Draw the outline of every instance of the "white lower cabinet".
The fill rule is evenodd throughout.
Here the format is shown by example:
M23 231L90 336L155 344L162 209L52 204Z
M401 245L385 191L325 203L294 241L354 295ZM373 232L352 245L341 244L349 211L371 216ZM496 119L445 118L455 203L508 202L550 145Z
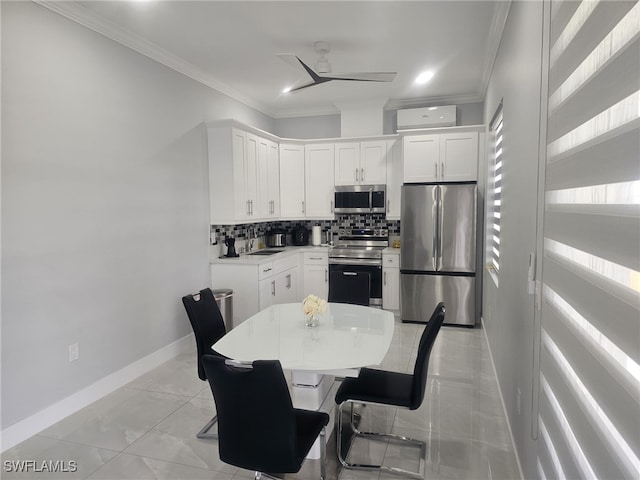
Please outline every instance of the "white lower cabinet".
M312 294L324 299L328 299L328 252L322 252L316 253L314 252L305 252L303 263L303 291L302 298L305 298L307 295Z
M396 311L400 311L400 280L399 257L399 253L395 253L383 254L383 297L382 301L384 310Z
M275 304L296 302L301 300L299 284L300 267L299 254L294 254L275 261L267 261L257 265L247 265L230 263L211 265L212 288L231 288L234 293L233 310L234 314L233 325L237 325L264 308Z

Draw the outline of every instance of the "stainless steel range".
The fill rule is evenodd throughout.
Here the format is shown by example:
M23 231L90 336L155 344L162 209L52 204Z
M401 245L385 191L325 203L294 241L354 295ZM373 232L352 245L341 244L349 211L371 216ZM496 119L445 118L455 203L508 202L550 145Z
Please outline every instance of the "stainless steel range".
M341 272L345 274L362 272L370 274L370 286L369 305L374 306L382 306L382 250L389 245L388 229L341 229L338 233L338 238L334 246L329 252L329 267L330 277L332 272ZM331 282L329 287L331 291Z

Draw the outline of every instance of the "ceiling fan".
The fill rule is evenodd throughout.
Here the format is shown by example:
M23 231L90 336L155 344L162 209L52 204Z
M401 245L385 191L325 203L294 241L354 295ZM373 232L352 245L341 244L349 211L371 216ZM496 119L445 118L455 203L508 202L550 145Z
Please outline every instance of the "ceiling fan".
M314 50L319 56L315 66L315 70L310 67L294 54L286 53L276 55L280 58L296 68L302 68L311 78L311 80L303 80L290 87L285 90L286 93L292 92L334 80L351 81L386 82L391 82L396 76L397 72L369 72L347 73L331 73L331 66L325 56L330 52L330 43L325 41L319 41L314 43Z

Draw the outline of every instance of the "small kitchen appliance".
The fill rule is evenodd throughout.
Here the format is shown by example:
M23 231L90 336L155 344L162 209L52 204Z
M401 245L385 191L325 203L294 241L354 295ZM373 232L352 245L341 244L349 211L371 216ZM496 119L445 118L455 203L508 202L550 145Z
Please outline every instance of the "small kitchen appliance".
M318 223L316 225L312 227L312 245L317 246L321 245L321 240L322 232L321 227Z
M297 225L297 226L293 228L291 233L292 237L292 244L295 246L305 246L309 244L309 230L305 227L301 225Z
M267 234L267 246L272 247L284 247L286 244L286 234L284 230L280 229L271 229Z
M224 242L227 247L227 252L225 256L228 257L239 257L239 254L236 253L235 246L235 238L229 237L225 237L225 238Z

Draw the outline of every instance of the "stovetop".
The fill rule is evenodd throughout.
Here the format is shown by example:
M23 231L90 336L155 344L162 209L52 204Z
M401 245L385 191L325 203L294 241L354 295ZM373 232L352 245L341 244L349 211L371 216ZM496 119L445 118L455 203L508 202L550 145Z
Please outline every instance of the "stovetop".
M329 252L329 258L382 258L382 250L389 246L388 230L384 229L341 229L338 233L338 239L335 245Z

